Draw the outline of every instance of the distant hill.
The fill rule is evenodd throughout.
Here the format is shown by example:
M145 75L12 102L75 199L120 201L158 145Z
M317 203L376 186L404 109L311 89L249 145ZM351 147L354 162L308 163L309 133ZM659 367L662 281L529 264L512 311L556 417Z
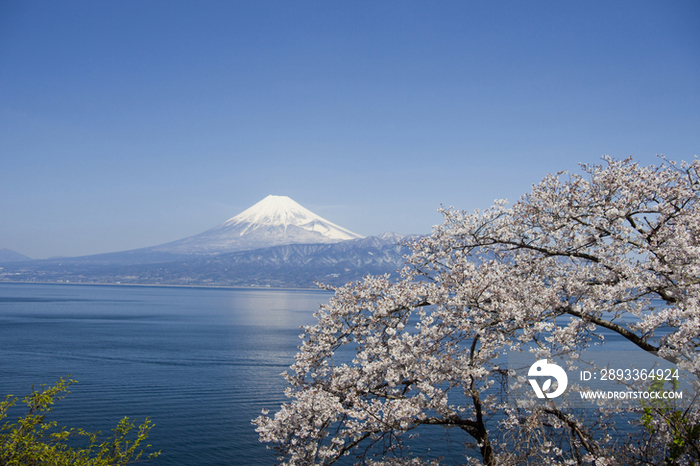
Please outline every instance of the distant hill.
M4 248L0 248L0 263L5 262L26 261L31 260L29 257L15 251L8 249Z

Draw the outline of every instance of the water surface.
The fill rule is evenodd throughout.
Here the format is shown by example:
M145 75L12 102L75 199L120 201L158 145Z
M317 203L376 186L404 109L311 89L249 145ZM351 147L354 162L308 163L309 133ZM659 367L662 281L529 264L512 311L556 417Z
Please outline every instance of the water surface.
M164 453L152 465L231 465L272 464L275 458L258 440L251 421L265 407L274 412L284 400L284 381L279 374L288 369L297 350L301 325L314 322L313 312L330 298L331 293L320 291L212 289L200 288L13 284L0 284L0 394L24 395L32 388L69 375L80 382L71 387L71 394L55 406L53 418L63 425L107 432L124 416L141 419L149 417L156 423L148 441Z

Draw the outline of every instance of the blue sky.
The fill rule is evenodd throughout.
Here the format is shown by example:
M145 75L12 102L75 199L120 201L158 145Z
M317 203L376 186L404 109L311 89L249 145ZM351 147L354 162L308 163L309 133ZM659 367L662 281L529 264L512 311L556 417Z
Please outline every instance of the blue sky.
M269 194L286 195L331 221L365 236L384 232L425 233L442 220L437 211L441 204L468 210L488 207L496 198L516 199L549 172L576 170L579 162L598 163L603 153L620 159L630 155L643 164L658 163L657 154L685 161L700 153L700 4L696 1L571 2L253 1L5 1L0 2L0 246L37 258L81 255L145 247L189 236L220 224Z

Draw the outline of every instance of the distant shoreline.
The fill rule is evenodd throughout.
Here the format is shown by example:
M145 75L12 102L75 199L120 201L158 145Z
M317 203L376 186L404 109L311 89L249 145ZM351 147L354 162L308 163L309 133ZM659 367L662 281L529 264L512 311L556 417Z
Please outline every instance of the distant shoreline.
M332 291L324 290L317 287L313 288L273 287L239 286L213 285L208 285L160 284L138 283L97 283L75 282L54 282L32 281L15 281L5 280L0 282L0 285L5 284L28 284L51 285L56 285L103 286L126 287L151 287L174 288L193 288L216 289L248 290L279 291L307 291L332 294Z

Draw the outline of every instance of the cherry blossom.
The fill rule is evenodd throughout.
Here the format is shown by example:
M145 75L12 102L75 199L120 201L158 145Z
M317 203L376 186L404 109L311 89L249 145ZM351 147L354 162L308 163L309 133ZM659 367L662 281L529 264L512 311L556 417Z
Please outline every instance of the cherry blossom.
M261 441L272 443L282 465L330 465L347 456L358 464L395 465L440 465L440 451L426 456L410 449L425 430L451 428L463 433L461 463L493 465L540 464L556 465L658 464L692 464L700 459L700 414L693 399L680 410L659 409L652 423L639 427L640 433L635 442L617 439L611 412L604 409L586 417L553 403L518 405L500 388L508 373L502 359L510 352L536 348L539 358L561 353L574 357L590 346L607 344L601 329L620 335L635 350L657 354L698 378L700 366L700 161L679 164L665 160L660 166L641 167L632 160L605 159L604 165L582 165L582 175L562 173L547 176L512 206L501 200L483 212L469 213L451 208L441 210L445 220L429 235L414 241L399 279L372 276L336 289L333 298L316 312L317 324L305 327L300 348L287 379L289 400L272 417L266 412L254 420ZM662 300L666 305L653 307L652 300Z

